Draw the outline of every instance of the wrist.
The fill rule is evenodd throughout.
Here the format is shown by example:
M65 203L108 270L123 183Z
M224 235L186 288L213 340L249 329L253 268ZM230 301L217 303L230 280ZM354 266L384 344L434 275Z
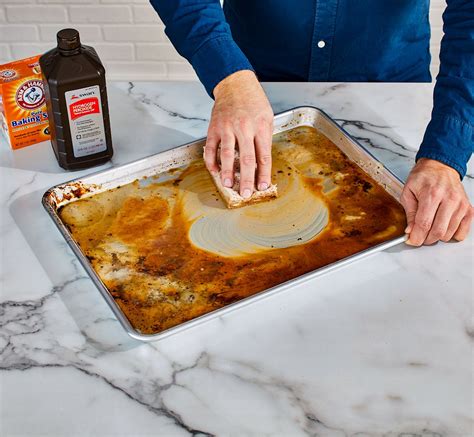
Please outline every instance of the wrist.
M216 99L221 95L226 93L230 89L232 89L241 84L250 81L254 81L259 82L255 74L252 70L240 70L231 74L220 81L215 87L213 91L213 94Z
M435 159L422 157L417 160L416 165L417 168L427 169L431 169L436 171L440 171L454 175L460 176L458 171L454 168L442 162Z

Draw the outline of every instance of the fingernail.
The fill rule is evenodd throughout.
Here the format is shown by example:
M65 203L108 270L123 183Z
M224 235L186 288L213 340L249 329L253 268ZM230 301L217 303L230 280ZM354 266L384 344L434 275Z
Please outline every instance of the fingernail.
M415 242L413 242L409 237L405 242L406 244L410 246L417 247L418 247L422 245Z
M242 197L246 199L250 198L251 196L251 190L249 189L245 189L243 192Z
M259 190L262 191L266 190L268 188L268 184L264 182L263 182L259 184L258 187Z
M409 225L405 228L404 232L406 233L410 233L411 229L411 225Z
M230 178L226 178L224 181L224 186L230 188L232 187L232 182Z

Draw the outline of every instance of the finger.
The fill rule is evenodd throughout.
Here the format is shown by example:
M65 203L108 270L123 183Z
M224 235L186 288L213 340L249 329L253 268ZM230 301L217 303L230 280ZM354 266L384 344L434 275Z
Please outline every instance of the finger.
M407 244L417 246L421 246L424 242L431 228L436 213L440 203L440 199L439 196L428 195L419 197L418 207Z
M433 244L441 239L446 233L453 213L457 210L457 206L456 202L443 201L439 206L434 219L430 230L423 244Z
M458 229L462 220L465 216L468 211L468 209L467 209L461 205L457 208L457 209L452 216L446 232L442 239L442 241L447 242L449 242L453 237L455 233Z
M223 133L221 137L220 149L221 171L221 180L223 185L230 188L233 186L234 180L234 171L235 149L235 136L230 130Z
M212 173L217 172L219 169L217 162L217 150L219 142L219 136L212 134L208 134L208 135L204 149L204 159L207 169Z
M256 164L255 147L253 139L253 135L245 134L240 134L237 138L240 156L240 195L245 198L250 198L254 190Z
M464 240L467 236L468 235L470 230L473 217L473 208L471 205L467 213L461 221L459 226L453 237L455 240L460 241Z
M412 230L418 206L418 202L415 196L409 188L405 186L400 199L401 203L405 210L407 222L407 226L404 233L410 234L411 230Z
M272 143L272 125L265 123L257 133L254 140L255 142L255 146L257 166L257 186L258 190L265 190L270 186L271 182L272 157L271 153Z

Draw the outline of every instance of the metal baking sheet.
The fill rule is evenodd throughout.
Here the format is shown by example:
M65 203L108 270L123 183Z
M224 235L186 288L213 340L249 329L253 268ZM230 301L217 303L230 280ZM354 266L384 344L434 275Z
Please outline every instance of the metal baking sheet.
M205 138L125 165L89 175L51 188L43 195L42 204L77 257L128 334L137 340L148 341L157 340L249 304L259 299L267 298L294 285L311 279L374 253L403 242L406 237L402 236L387 241L268 289L192 319L155 334L143 334L133 327L100 278L61 218L58 212L62 207L72 202L102 193L144 178L152 177L175 168L181 168L201 157ZM302 126L314 127L337 146L345 155L371 177L393 197L399 200L403 187L402 182L386 168L380 162L321 110L317 108L304 106L292 109L276 115L274 121L274 135Z

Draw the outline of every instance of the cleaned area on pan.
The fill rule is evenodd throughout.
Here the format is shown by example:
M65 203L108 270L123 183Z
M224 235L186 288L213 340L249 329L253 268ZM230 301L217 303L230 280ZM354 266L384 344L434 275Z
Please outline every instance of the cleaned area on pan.
M134 328L145 334L154 334L351 255L402 235L406 225L404 211L400 204L350 160L331 142L313 127L299 127L274 136L273 155L273 181L278 184L279 199L230 211L224 206L201 160L194 161L186 167L172 171L165 177L149 178L70 203L60 210L60 216L102 280Z

